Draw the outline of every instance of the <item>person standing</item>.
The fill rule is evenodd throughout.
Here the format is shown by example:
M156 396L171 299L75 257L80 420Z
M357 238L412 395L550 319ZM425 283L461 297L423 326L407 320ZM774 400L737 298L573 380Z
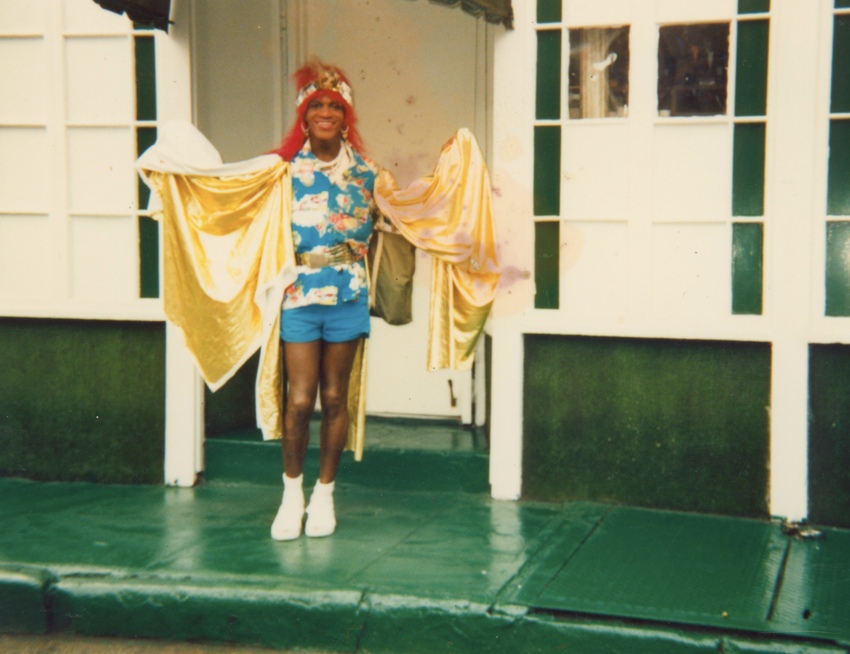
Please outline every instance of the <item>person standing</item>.
M336 524L333 496L336 473L348 434L348 384L359 340L369 336L368 280L365 263L375 209L373 194L377 167L363 155L362 143L356 130L351 87L341 69L313 60L293 75L298 87L296 123L276 153L290 163L292 179L292 227L298 279L285 290L281 319L281 334L284 368L288 384L283 413L284 436L282 441L284 496L270 531L274 540L291 540L300 537L305 511L307 516L304 531L308 537L321 537L333 534ZM303 466L309 438L309 426L318 394L321 410L319 477L306 510L303 487Z

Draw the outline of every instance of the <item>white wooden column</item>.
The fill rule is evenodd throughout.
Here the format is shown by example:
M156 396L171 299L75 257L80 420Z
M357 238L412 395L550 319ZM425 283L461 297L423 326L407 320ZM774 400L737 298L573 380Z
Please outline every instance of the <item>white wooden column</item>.
M190 486L195 484L198 474L203 468L203 443L204 431L203 408L204 389L203 384L179 330L167 322L166 327L166 371L164 480L167 485ZM168 34L156 32L156 67L158 120L161 124L173 119L192 121L191 36L191 0L172 0L172 23Z
M532 308L534 291L531 279L534 246L533 187L533 126L534 122L536 33L528 27L535 22L535 2L514 2L516 30L496 32L494 48L492 164L491 169L494 194L494 212L503 276L502 285L494 306L491 333L492 337L490 479L492 498L514 501L520 497L522 481L523 406L523 371L524 359L522 315Z
M823 263L813 256L816 235L823 239L822 222L817 216L824 214L825 181L822 188L816 172L827 155L825 138L821 133L826 117L822 107L824 90L828 101L829 61L823 66L823 49L831 50L831 39L821 40L821 20L825 12L815 10L815 3L805 0L773 3L770 38L766 201L765 248L765 309L772 322L772 346L770 474L770 513L796 521L807 516L808 495L808 347L811 337L812 317L823 314L823 305L817 306L811 288L823 280ZM812 44L808 47L788 47L789 43Z

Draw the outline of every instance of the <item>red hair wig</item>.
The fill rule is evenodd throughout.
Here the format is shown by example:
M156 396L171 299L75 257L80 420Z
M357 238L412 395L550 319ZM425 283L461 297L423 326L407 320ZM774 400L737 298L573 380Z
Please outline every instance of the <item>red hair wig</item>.
M305 116L308 106L313 99L327 96L342 105L345 111L343 126L347 133L346 139L355 150L363 156L364 152L362 140L356 128L357 118L352 103L343 96L341 84L348 88L346 93L350 99L350 84L342 71L337 67L324 64L316 58L312 58L308 63L292 75L300 100L296 110L296 118L289 132L283 140L279 148L272 151L287 161L291 160L303 146L307 138L304 132Z

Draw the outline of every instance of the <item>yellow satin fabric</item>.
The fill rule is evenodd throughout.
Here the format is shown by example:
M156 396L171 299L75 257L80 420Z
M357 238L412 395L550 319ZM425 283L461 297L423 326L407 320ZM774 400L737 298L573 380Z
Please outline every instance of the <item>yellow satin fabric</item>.
M167 318L180 329L204 379L213 391L222 386L259 347L261 353L256 386L257 421L265 439L280 439L283 434L282 408L283 392L279 330L283 291L295 278L291 220L291 181L288 163L281 161L253 172L230 176L190 175L143 169L144 177L161 198L163 233L164 301ZM470 368L477 341L494 298L499 278L491 211L489 177L475 139L467 130L461 130L443 149L433 175L401 190L389 174L383 171L376 182L375 195L379 207L410 242L433 255L432 303L429 327L428 368ZM350 421L347 447L359 461L364 448L367 341L361 339L350 379L348 404Z
M287 163L281 161L275 165L249 174L227 177L173 174L146 170L146 177L162 200L164 291L164 308L169 320L182 329L186 342L206 383L215 391L222 386L257 349L261 350L256 399L257 421L266 438L280 438L282 434L282 392L279 331L280 305L285 287L295 279L291 221L291 181Z
M431 282L431 309L429 321L428 369L469 369L473 362L477 340L483 329L496 293L500 277L491 206L491 186L485 163L475 138L469 130L461 129L443 148L433 174L415 182L405 189L400 189L390 174L383 170L376 181L375 195L379 208L408 241L434 257Z

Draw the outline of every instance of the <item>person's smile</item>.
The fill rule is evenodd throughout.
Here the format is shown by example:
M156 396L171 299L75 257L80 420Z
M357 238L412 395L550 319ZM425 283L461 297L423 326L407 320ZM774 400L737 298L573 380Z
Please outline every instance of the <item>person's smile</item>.
M311 101L305 116L308 128L312 137L324 141L332 141L341 137L345 113L344 108L332 99L327 97L323 97Z

